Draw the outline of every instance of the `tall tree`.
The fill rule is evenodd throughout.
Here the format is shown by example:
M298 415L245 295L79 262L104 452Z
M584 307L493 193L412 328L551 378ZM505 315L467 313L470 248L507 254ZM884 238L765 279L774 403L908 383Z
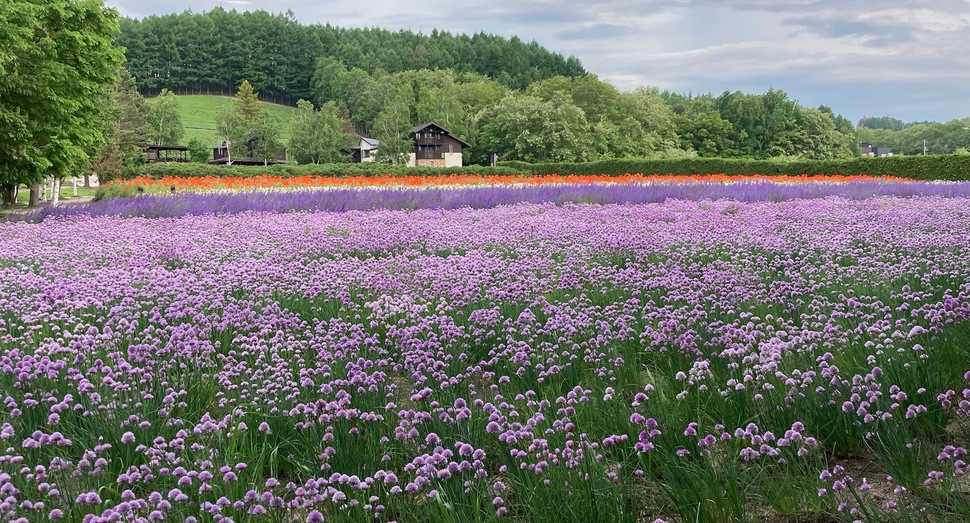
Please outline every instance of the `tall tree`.
M340 150L349 141L350 135L343 130L343 124L339 116L335 102L329 102L316 111L311 102L301 99L298 103L298 110L292 125L289 153L300 164L334 163L342 160Z
M271 161L278 160L284 147L280 140L280 123L274 118L265 114L261 114L258 119L250 127L250 133L247 139L247 144L253 157L262 159L265 166Z
M181 111L179 101L175 94L167 89L163 89L158 96L148 101L148 121L149 129L148 138L154 145L174 145L179 143L184 135L184 127L181 120Z
M413 142L409 139L409 131L413 125L409 104L411 95L406 87L401 87L377 117L374 125L375 137L380 141L375 161L393 164L406 164L414 148Z
M122 61L122 51L113 45L118 28L118 16L116 10L105 8L101 0L7 0L0 5L0 92L0 182L4 203L9 203L19 184L37 182L49 174L56 180L87 170L90 162L89 153L105 140L107 114L102 103Z
M248 127L242 117L236 105L232 103L226 103L217 116L217 129L224 144L228 149L227 164L232 164L234 156L237 159L245 156L247 152Z
M99 175L99 181L103 183L115 177L121 176L126 169L131 169L140 161L143 147L146 143L149 130L148 121L148 107L144 99L137 90L134 79L125 68L121 68L112 89L112 97L108 100L112 120L108 140L92 166L92 171ZM85 173L85 187L90 185L89 174Z
M234 99L237 108L245 123L250 126L254 126L262 117L263 110L258 98L258 94L254 91L252 86L248 80L244 80L240 85Z
M480 115L480 143L487 151L499 153L503 158L535 162L583 161L588 157L593 144L588 122L582 110L577 107L562 93L554 93L548 102L535 96L510 93L498 104Z
M652 143L648 150L655 151L667 151L679 148L680 146L674 112L664 100L656 88L650 88L640 87L629 93L621 93L620 98L619 111L626 117L634 119L640 126L645 134L645 138Z

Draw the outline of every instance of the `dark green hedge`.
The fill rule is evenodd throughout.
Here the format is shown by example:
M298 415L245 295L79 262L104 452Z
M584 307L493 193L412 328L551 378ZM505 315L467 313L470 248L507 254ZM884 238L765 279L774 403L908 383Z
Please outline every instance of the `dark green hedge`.
M970 155L930 155L872 158L868 157L838 160L801 160L797 161L705 158L654 159L621 159L584 163L557 163L531 164L516 161L500 162L500 166L534 174L587 174L621 175L630 173L688 175L703 174L751 175L755 174L770 175L784 174L793 175L884 175L921 180L970 181Z
M211 176L227 176L250 177L266 174L288 177L306 175L329 177L386 175L415 176L458 174L533 174L623 175L628 173L691 175L698 174L761 175L884 175L921 180L970 181L970 155L930 155L832 160L769 160L702 158L656 159L620 159L583 163L554 163L536 164L514 161L503 162L497 167L468 166L460 168L445 168L411 167L372 163L347 163L314 165L229 166L192 163L179 164L171 163L148 164L138 168L136 174L155 177L168 176L190 177Z
M390 175L405 176L420 176L458 174L530 174L529 171L507 167L494 167L468 166L460 168L445 168L411 167L372 163L352 163L296 165L292 164L263 166L239 166L211 165L196 163L158 163L142 165L134 173L158 178L164 176L174 176L186 178L208 176L231 177L253 177L266 174L284 177L310 175L328 177Z

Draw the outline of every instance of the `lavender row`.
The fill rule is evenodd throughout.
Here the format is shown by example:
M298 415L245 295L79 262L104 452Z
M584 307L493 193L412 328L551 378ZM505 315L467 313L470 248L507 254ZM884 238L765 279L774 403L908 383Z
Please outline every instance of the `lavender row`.
M970 214L966 197L851 199L841 197L774 202L672 200L653 205L593 205L519 204L483 209L213 215L161 219L93 217L0 224L0 514L8 520L335 521L741 521L758 514L852 521L878 509L887 521L970 515L961 499L970 399L965 339L970 332ZM842 463L843 456L861 456L880 467L877 475ZM921 500L940 500L947 512L935 512Z
M851 199L864 199L883 196L909 197L916 196L970 197L970 182L950 183L861 181L839 184L819 182L796 184L782 184L765 181L726 184L710 183L672 184L589 184L410 188L313 189L275 192L217 193L184 193L171 196L148 195L132 198L114 198L84 206L62 206L12 218L38 221L51 217L64 217L80 215L107 216L177 217L189 215L228 214L252 211L260 212L327 211L336 212L383 209L399 210L428 209L488 208L517 203L569 203L628 204L659 203L674 199L691 201L728 199L741 202L782 201L838 196Z

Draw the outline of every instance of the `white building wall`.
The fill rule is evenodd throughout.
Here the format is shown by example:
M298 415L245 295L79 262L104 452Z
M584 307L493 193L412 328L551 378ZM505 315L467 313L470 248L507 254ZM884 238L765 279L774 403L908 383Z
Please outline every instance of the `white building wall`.
M447 152L449 153L444 153L444 157L445 167L463 167L463 157L461 153Z
M407 165L410 167L415 167L417 164L416 155L416 153L409 153Z

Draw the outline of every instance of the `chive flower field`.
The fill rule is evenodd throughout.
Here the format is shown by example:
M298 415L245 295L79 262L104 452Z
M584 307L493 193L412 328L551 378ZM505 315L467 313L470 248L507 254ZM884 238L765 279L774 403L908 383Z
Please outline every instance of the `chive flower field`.
M0 223L0 521L352 522L479 522L966 521L970 516L970 484L965 476L970 442L970 185L862 181L838 184L645 185L359 189L140 196L51 209Z

